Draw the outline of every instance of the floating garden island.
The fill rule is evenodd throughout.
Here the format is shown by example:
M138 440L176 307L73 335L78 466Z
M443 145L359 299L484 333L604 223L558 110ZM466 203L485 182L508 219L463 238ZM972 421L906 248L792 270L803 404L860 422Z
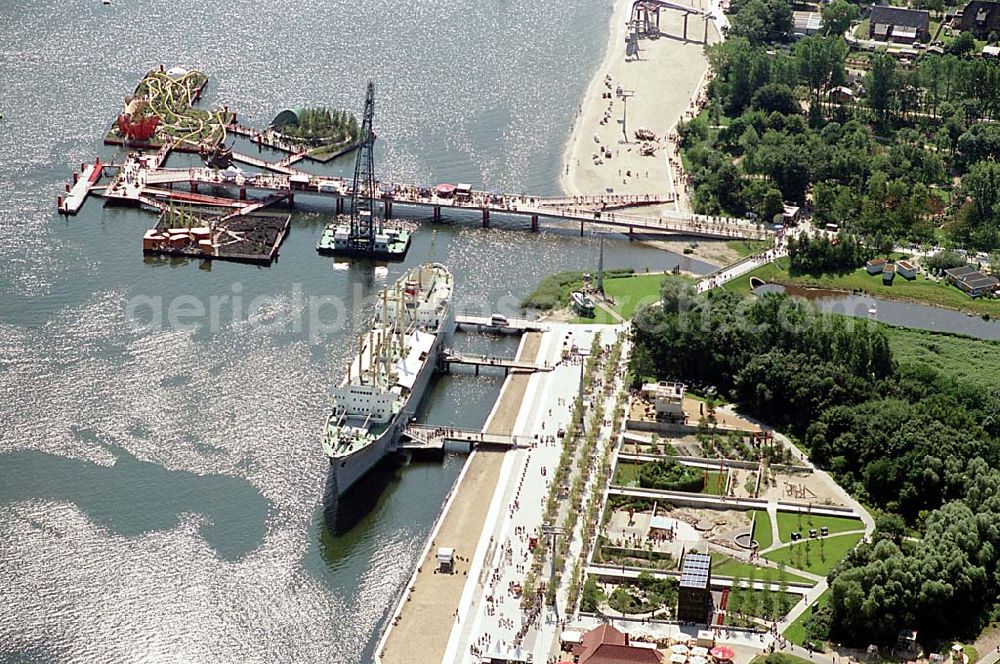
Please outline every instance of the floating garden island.
M156 150L169 140L173 145L173 149L196 151L221 145L227 136L227 127L235 118L235 114L225 107L208 111L195 107L208 81L208 76L199 70L175 67L165 70L161 67L146 74L137 86L133 95L126 97L123 109L105 137L105 144L136 146Z
M271 138L285 144L288 151L296 153L305 152L309 158L319 161L327 161L354 149L361 137L361 129L355 115L351 112L323 107L287 109L279 113L272 122L268 131L272 134Z

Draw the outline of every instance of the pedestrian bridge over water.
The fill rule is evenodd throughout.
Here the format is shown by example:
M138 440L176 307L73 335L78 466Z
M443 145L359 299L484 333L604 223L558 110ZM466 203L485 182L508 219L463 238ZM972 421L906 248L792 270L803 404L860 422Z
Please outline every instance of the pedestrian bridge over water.
M403 431L403 440L400 447L405 450L444 450L446 443L467 444L469 450L480 445L502 446L511 448L530 445L531 440L525 437L521 442L518 437L504 434L489 433L479 429L469 429L416 424L410 424Z
M392 216L394 206L430 208L434 221L440 220L444 210L472 212L480 216L484 227L489 227L491 214L529 218L531 230L538 230L541 219L578 225L581 235L589 228L609 228L629 234L679 234L711 238L764 240L771 236L771 232L747 220L665 211L656 216L622 212L624 208L671 203L674 194L616 195L543 197L474 190L448 191L403 183L376 181L374 191L359 191L360 196L380 202L386 219ZM306 194L334 199L337 213L344 211L344 200L350 201L352 183L343 178L313 175L296 169L286 162L272 162L246 155L232 155L236 159L267 171L263 173L234 173L206 167L165 168L161 166L170 148L169 143L154 157L130 157L103 194L106 198L137 205L147 204L162 209L172 201L207 206L239 202L256 210L284 199L293 204L295 195ZM199 187L235 191L239 199L198 196ZM249 192L260 192L264 198L248 198ZM186 187L188 191L176 191L177 187Z

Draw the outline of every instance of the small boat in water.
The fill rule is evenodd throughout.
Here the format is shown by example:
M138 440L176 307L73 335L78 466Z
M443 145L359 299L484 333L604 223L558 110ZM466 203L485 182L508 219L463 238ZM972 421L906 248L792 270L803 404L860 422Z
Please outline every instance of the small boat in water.
M583 316L590 317L594 316L595 304L591 298L581 291L573 291L571 294L571 302L574 309L576 311Z

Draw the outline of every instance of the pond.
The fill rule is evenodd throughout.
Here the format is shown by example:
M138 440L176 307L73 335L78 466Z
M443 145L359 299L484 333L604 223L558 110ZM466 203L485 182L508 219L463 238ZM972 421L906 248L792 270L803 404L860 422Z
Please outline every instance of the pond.
M1000 340L1000 322L947 309L904 301L881 298L869 295L856 295L844 292L824 289L816 289L767 283L752 290L753 294L782 293L806 299L814 303L820 311L858 317L873 317L880 322L892 325L941 332L957 333L988 340Z

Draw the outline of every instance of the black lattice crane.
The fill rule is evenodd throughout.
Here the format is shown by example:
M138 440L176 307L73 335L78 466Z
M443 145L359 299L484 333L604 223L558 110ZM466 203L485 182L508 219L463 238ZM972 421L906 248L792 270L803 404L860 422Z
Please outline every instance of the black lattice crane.
M353 251L374 253L376 232L382 233L381 220L375 216L376 208L375 198L377 194L375 187L373 155L373 148L375 137L373 130L374 102L374 82L368 81L366 98L355 167L350 207L350 235L349 242Z

